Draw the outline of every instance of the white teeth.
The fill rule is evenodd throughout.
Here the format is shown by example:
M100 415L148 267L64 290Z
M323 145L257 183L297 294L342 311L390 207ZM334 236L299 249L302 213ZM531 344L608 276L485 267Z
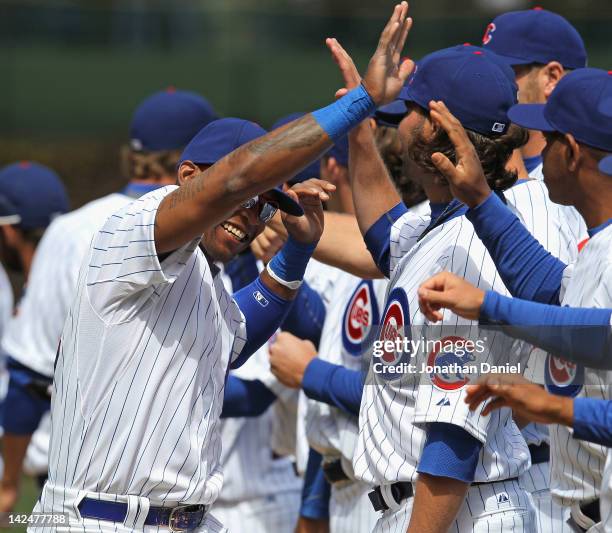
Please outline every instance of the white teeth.
M228 232L239 238L240 240L244 240L247 236L247 234L242 231L238 228L229 223L225 222L221 226Z

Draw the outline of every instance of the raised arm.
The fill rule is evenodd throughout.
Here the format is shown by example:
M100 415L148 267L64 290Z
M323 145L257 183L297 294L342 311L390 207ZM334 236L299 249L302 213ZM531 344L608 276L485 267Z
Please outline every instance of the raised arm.
M369 121L364 121L352 131L349 137L349 173L359 228L364 235L377 220L400 202L401 198L392 181L376 146L373 131ZM341 89L337 94L343 94L347 90L352 90L361 83L361 78L350 56L334 38L327 43L344 79L345 89ZM413 66L412 61L405 61L400 67L411 73ZM399 56L394 59L399 63ZM404 30L407 34L409 27Z
M408 4L403 2L395 6L393 13L382 33L376 50L371 59L362 84L331 105L302 117L239 148L202 173L194 164L183 163L179 168L179 188L164 199L157 212L155 222L155 242L158 255L176 250L231 214L238 205L252 197L262 193L285 181L325 152L336 139L344 135L365 118L379 105L392 101L397 95L409 73L409 69L399 65L399 57L412 19L407 18Z

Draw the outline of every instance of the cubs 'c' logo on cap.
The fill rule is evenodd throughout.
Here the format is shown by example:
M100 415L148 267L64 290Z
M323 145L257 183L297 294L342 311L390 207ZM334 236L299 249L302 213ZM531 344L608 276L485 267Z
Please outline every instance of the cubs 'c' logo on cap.
M379 318L379 312L371 280L365 280L360 282L353 293L345 310L342 322L342 338L343 346L348 353L354 356L360 355L364 346L363 345L369 334L373 325L378 324Z
M461 337L455 336L447 336L439 340L436 344L435 349L430 352L427 361L427 367L443 367L438 371L434 371L429 374L432 384L437 388L446 391L451 391L458 390L465 386L470 380L464 373L464 367L476 359L474 355L474 343Z
M545 366L545 382L546 388L550 393L560 395L571 397L577 396L581 389L584 382L584 368L572 362L567 361L559 357L548 354Z
M409 319L409 308L407 298L403 289L399 288L395 288L390 294L388 298L388 302L384 313L380 329L379 339L382 343L382 353L379 357L382 363L389 366L400 364L404 360L409 360L411 354L402 351L388 350L384 348L384 342L389 341L396 342L397 338L403 342L404 337L410 338ZM399 376L387 375L389 376L382 375L386 379L395 379Z
M484 34L482 41L483 44L486 45L492 40L493 36L492 34L496 31L496 26L492 21L487 27Z

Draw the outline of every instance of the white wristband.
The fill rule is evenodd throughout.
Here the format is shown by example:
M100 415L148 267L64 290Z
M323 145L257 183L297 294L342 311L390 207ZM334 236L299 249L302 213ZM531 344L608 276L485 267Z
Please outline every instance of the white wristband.
M273 271L270 267L270 262L266 266L266 270L272 279L273 279L280 284L292 290L298 290L304 280L287 281L282 279L276 274Z

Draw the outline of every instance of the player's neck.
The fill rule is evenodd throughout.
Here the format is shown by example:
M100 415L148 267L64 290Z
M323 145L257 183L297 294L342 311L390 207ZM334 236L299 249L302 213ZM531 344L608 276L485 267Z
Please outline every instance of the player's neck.
M445 203L449 203L452 201L453 197L447 184L438 184L436 179L432 180L424 180L422 184L423 188L428 199L432 203L436 203L440 204Z
M521 148L521 154L524 159L535 157L540 155L545 147L546 143L545 139L541 132L535 131L529 131L529 139L527 143Z
M612 191L609 185L609 177L603 175L596 171L589 171L586 174L578 178L581 184L580 188L574 192L573 199L574 206L584 219L588 229L597 227L612 218Z

